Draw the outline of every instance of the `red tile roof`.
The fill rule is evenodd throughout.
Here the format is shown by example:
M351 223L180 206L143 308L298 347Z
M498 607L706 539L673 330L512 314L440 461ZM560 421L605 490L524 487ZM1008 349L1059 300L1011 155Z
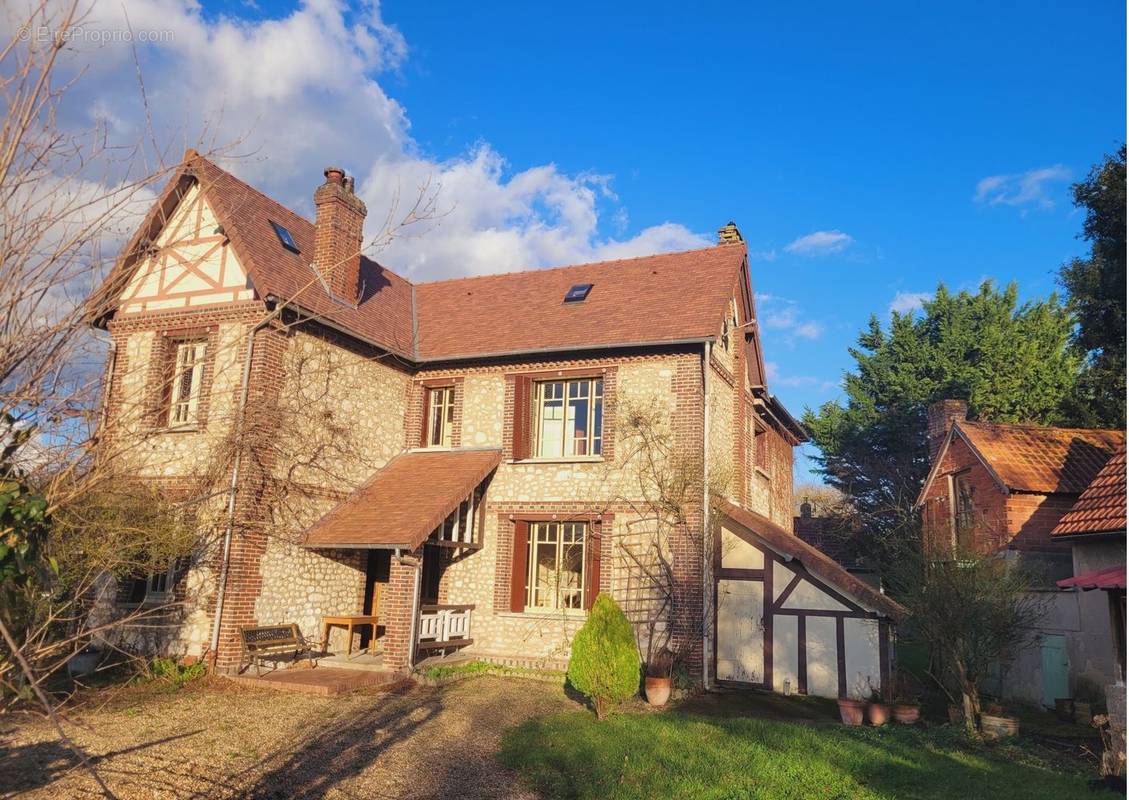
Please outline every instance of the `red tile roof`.
M731 244L690 251L588 264L420 284L416 286L420 358L428 360L518 352L560 350L642 343L703 340L718 334L728 301L734 296L746 251L744 244ZM592 288L584 302L562 302L571 286L592 283Z
M1114 451L1125 443L1125 431L1114 430L1079 429L1021 425L1011 425L961 421L954 424L954 429L964 436L998 478L1008 489L1046 494L1057 493L1081 493L1101 469Z
M208 200L242 260L259 297L276 296L328 320L365 339L395 353L410 357L413 353L412 320L412 286L407 280L367 258L361 258L361 280L364 290L355 306L334 298L327 292L312 265L314 250L314 224L202 157L188 161ZM283 247L270 222L275 222L288 229L299 249L297 254Z
M743 242L677 253L414 285L368 258L362 259L361 278L366 290L355 306L331 296L313 269L314 224L190 150L183 169L168 186L129 245L109 279L92 302L96 319L110 308L136 262L143 238L152 238L172 210L178 188L191 178L197 179L242 262L260 299L274 296L367 341L416 362L505 354L705 340L718 335L726 305L739 285L747 249ZM582 283L594 284L584 302L566 304L562 301L570 286ZM276 222L289 230L300 252L296 254L283 247L270 223Z
M461 449L448 451L410 451L397 456L307 531L303 541L303 546L317 548L350 547L400 547L413 549L425 540L501 461L501 449Z
M1118 565L1098 570L1074 577L1058 581L1056 585L1062 589L1080 589L1084 591L1096 589L1126 589L1126 565Z
M791 556L800 562L808 571L848 597L857 600L862 604L896 619L902 619L908 616L909 611L886 595L848 572L829 556L763 516L725 500L719 500L723 514L761 539L774 550L782 554Z
M1123 443L1109 459L1086 488L1071 509L1052 531L1052 536L1070 536L1112 533L1125 533L1127 528L1126 477L1126 448Z

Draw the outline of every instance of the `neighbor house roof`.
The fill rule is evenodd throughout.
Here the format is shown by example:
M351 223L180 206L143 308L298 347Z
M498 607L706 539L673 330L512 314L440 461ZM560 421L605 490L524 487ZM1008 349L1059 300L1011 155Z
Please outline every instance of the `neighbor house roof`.
M1127 526L1126 481L1126 448L1123 443L1114 453L1088 485L1070 510L1052 531L1054 537L1125 533Z
M718 334L728 301L734 296L745 257L744 244L728 244L704 249L612 261L418 284L416 288L419 331L419 354L422 360L452 359L460 357L654 343L704 341ZM591 284L591 288L583 301L570 303L563 302L571 287Z
M850 573L829 556L765 517L726 500L722 499L719 503L721 511L734 522L748 530L776 552L796 559L813 575L823 580L831 587L873 609L897 619L908 616L909 611L892 599Z
M916 502L923 503L953 441L958 437L965 442L1003 490L1044 494L1080 494L1101 469L1114 451L1125 445L1125 432L1120 430L1086 429L976 422L962 420L954 423L934 461Z
M409 451L395 457L348 497L311 527L304 536L302 545L313 548L398 548L413 549L424 541L474 490L501 463L501 449L460 449L452 450Z
M1008 489L1046 494L1055 493L1081 493L1100 470L1114 451L1125 443L1125 431L997 424L961 421L953 425L989 465L997 477Z

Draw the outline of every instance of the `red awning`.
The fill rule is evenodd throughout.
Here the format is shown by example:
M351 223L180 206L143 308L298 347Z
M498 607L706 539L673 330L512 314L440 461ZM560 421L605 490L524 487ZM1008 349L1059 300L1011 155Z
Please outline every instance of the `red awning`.
M1096 589L1109 590L1119 589L1126 590L1126 565L1121 565L1097 570L1078 576L1058 581L1057 585L1062 589L1080 589L1084 591Z

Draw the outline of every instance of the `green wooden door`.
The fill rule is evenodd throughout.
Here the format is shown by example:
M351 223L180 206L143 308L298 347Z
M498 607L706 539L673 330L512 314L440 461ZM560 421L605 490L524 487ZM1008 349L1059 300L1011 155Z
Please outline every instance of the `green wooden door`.
M1070 697L1068 675L1069 662L1067 657L1065 636L1059 635L1042 635L1041 640L1041 653L1043 700L1044 705L1048 707L1054 707L1056 699Z

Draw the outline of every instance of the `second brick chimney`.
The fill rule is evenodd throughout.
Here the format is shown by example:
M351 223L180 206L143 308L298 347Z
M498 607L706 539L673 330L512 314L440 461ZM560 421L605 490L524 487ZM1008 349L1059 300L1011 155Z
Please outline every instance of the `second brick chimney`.
M945 439L955 422L963 421L967 418L968 406L966 400L946 399L931 403L927 408L927 435L930 464L934 461Z
M365 204L354 192L353 178L347 176L342 168L329 167L324 170L325 182L314 193L316 213L315 230L314 266L337 298L355 304L359 295L361 250L363 238L363 225L367 212Z

